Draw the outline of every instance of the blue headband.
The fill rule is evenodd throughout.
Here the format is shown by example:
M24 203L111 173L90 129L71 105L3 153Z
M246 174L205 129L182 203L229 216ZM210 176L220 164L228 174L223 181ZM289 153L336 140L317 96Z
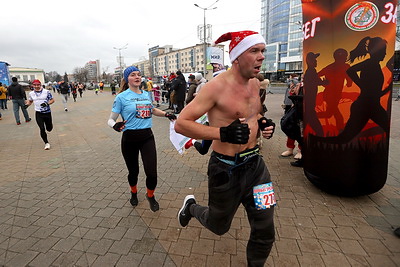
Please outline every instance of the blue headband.
M124 71L124 78L125 82L128 82L128 77L131 73L135 71L139 71L139 72L141 71L137 68L133 66L131 66L127 68Z

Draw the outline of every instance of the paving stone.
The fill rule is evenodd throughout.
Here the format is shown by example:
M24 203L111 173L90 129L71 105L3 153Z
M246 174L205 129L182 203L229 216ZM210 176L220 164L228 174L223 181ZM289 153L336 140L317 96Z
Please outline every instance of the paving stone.
M123 227L115 227L117 228L108 229L104 236L104 238L110 239L113 240L121 240L123 236L124 236L127 231L127 229Z
M127 255L125 256L126 255L121 256L116 265L118 267L124 267L139 266L144 256L144 255L137 253L132 252Z
M168 252L171 254L173 254L181 256L188 256L190 255L193 243L193 241L185 240L181 240L178 242L172 242L170 248Z
M106 255L102 256L98 256L94 262L93 261L93 266L105 266L103 267L111 266L115 266L118 261L120 257L120 255L111 253L107 253Z
M69 237L65 239L60 239L53 247L54 250L58 250L63 252L65 253L69 253L72 248L79 242L80 242L80 238L76 237Z
M134 251L138 253L146 254L150 254L154 247L156 242L156 240L152 238L148 238L144 237L143 239L139 240L135 240L132 246L132 251Z
M6 266L27 266L29 262L30 262L36 257L38 253L37 252L27 251L25 252L16 254L11 260L7 261Z
M339 242L337 242L338 245L345 254L352 254L366 256L367 254L363 247L362 247L358 241L354 240L343 240Z
M343 227L338 227L333 229L337 235L340 239L352 239L356 240L360 239L360 237L354 229L355 228L351 227L341 226Z
M309 238L304 238L306 239L297 240L297 243L299 247L302 254L307 253L311 253L315 254L324 255L325 253L325 252L321 246L319 241L318 240Z
M42 266L40 267L52 266L52 263L59 257L62 252L58 251L54 251L52 250L45 253L39 253L29 264L29 266Z
M63 227L60 227L55 231L52 233L52 236L60 238L66 238L72 234L77 228L77 226L73 225L67 225Z
M301 255L301 253L300 249L296 240L294 239L281 238L277 244L276 242L276 248L278 252L279 253L283 253L295 255Z
M90 229L84 236L84 238L94 240L98 240L102 239L102 238L108 230L107 228L97 227L93 229Z
M55 266L72 266L76 265L76 262L81 258L84 253L80 251L72 250L67 253L63 253L54 261L52 265Z
M324 266L324 263L322 259L321 255L315 254L311 252L312 253L304 253L300 256L297 256L298 261L300 266Z
M18 142L0 142L1 149L8 157L4 158L3 172L8 174L0 177L0 266L186 266L246 266L246 246L250 231L246 211L240 205L228 233L222 236L215 235L193 219L186 228L181 228L176 218L177 213L186 194L195 194L197 202L204 205L208 204L207 170L209 155L201 156L193 148L179 155L166 137L169 133L169 122L162 118L154 117L153 130L156 139L158 162L159 181L156 195L161 207L160 211L153 213L144 197L146 190L142 163L140 161L139 188L139 205L134 209L129 203L129 189L126 177L128 173L120 149L121 135L108 127L105 122L114 98L107 93L96 96L87 91L83 98L71 104L71 113L64 113L58 94L56 103L52 109L56 119L51 136L53 148L45 153L35 140L41 140L35 124L25 125L24 131L4 119L0 125L0 131ZM265 266L400 266L400 254L399 239L392 234L400 219L400 135L390 140L389 174L386 185L378 192L370 195L353 198L340 197L327 194L311 184L304 175L303 169L290 167L290 160L278 157L285 148L286 138L278 124L273 141L265 140L262 152L273 179L278 205L275 211L276 241ZM268 95L268 116L278 122L283 113L280 107L283 94ZM400 109L394 106L392 110L392 135L400 131ZM26 168L35 172L25 172ZM42 157L32 156L41 153Z
M59 242L60 240L60 238L52 237L48 237L44 239L42 239L40 240L33 245L32 245L30 249L37 252L46 253L53 248L53 246Z
M182 265L180 266L196 266L200 267L202 266L206 266L207 260L207 256L203 255L200 255L198 254L193 253L189 256L191 257L183 257Z
M332 266L350 266L350 264L346 257L342 253L338 253L332 252L334 253L328 253L325 255L321 255L322 258L324 262L325 266L329 267Z
M22 254L31 248L34 244L38 242L39 240L38 238L30 237L22 240L20 240L8 248L8 250Z

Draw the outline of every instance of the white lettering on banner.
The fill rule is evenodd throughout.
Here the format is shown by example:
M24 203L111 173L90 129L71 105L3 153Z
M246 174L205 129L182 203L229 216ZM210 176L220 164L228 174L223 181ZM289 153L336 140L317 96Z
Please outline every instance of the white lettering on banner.
M303 26L303 32L304 40L306 40L311 37L314 37L315 35L317 22L319 22L321 21L321 17L317 17L311 20L312 21L307 21Z
M389 2L387 3L386 3L384 7L387 9L384 16L381 17L381 21L386 24L391 23L396 23L397 19L397 6L395 7L393 3Z

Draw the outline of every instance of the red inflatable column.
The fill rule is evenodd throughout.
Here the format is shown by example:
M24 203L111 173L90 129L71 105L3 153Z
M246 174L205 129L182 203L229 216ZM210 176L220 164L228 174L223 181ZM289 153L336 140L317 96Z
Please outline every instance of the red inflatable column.
M304 142L303 154L305 175L314 185L332 194L351 196L370 194L379 191L386 183L388 162L392 83L397 11L397 1L380 0L376 1L330 0L302 0L304 41L303 48L304 116L303 124Z

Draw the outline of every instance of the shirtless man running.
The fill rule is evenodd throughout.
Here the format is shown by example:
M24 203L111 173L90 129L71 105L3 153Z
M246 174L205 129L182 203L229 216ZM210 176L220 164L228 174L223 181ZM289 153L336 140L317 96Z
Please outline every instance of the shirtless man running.
M261 35L252 31L229 32L221 36L215 43L219 43L230 40L229 51L232 68L213 79L205 85L193 101L183 109L175 124L175 131L194 139L212 140L212 151L208 169L209 202L207 206L202 206L197 204L193 195L186 196L182 207L178 213L178 220L182 227L187 226L191 218L195 217L202 225L217 235L222 235L228 231L234 216L240 204L245 207L249 220L251 228L250 238L247 245L247 259L249 266L263 266L272 248L275 233L274 229L273 216L275 201L274 193L269 172L259 152L257 144L257 134L261 129L263 138L271 138L274 130L274 123L260 114L261 107L259 95L260 81L255 78L259 72L264 59L265 41ZM195 122L200 116L208 112L209 126L203 125Z

